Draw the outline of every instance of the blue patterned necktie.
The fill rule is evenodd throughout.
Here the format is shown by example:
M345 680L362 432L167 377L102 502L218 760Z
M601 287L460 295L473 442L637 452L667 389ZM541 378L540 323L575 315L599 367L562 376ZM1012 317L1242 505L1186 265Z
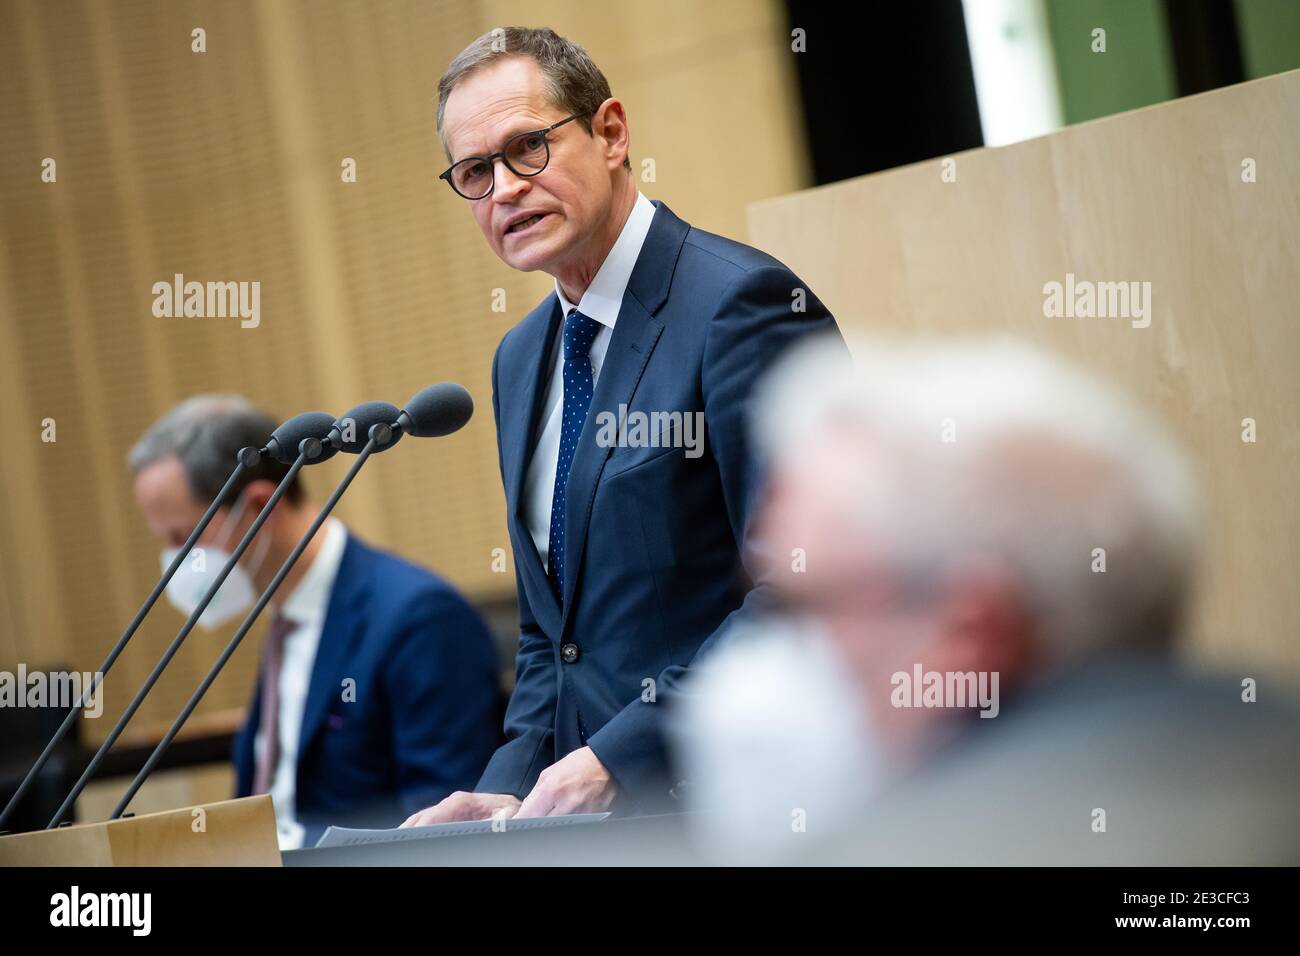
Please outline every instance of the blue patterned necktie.
M562 422L551 510L548 546L548 577L557 596L563 601L566 497L565 488L579 439L589 411L594 387L593 372L589 357L590 349L601 324L573 308L566 317L563 329L563 399Z

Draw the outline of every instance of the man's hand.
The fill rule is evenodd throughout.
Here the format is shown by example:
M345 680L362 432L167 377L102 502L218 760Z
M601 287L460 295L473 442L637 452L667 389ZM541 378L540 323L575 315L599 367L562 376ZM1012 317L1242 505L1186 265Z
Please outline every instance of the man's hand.
M504 794L481 793L458 791L445 798L436 805L415 813L400 825L400 829L437 823L472 821L492 818L499 819L508 819L514 816L522 804L514 795Z
M542 772L533 788L514 815L518 818L605 811L613 805L619 793L618 784L589 747L583 747L572 752Z

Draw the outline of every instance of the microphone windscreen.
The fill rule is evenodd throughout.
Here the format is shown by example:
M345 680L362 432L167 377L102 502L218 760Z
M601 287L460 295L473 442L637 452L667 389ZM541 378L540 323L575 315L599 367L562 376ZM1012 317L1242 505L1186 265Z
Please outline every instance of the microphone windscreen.
M353 454L359 453L369 440L369 432L372 426L377 424L394 425L401 411L389 402L372 401L360 404L343 415L334 423L342 435L341 450ZM376 445L374 452L386 450L396 444L402 433L394 428L387 442Z
M321 453L315 458L307 459L306 464L316 464L333 456L337 450L324 442L334 424L334 416L321 412L306 412L293 417L276 428L267 444L267 453L279 463L291 465L299 456L299 445L305 438L315 438L322 441Z
M404 410L409 423L407 430L416 437L441 437L459 430L471 419L473 411L473 401L469 392L457 383L438 383L426 387L410 399Z

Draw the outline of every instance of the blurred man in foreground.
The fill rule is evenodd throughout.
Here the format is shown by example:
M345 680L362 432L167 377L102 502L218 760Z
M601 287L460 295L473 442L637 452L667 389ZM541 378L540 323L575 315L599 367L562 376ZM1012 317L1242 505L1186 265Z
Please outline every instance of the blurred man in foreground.
M696 831L715 852L741 859L869 863L1295 863L1300 849L1300 721L1276 682L1268 682L1270 703L1255 703L1247 672L1204 679L1180 674L1169 658L1190 591L1198 532L1193 482L1185 461L1162 433L1120 397L1033 350L1008 342L901 347L859 344L851 365L834 346L804 348L777 369L760 401L756 439L771 459L771 480L760 523L767 571L789 614L734 645L700 673L682 746L697 806L710 812Z
M499 693L494 644L480 617L453 587L428 571L363 543L332 517L317 532L269 605L259 678L245 727L236 740L237 796L269 792L274 800L281 849L310 846L329 824L371 827L395 826L412 811L473 784L498 743ZM277 422L239 396L203 395L184 401L150 428L129 455L137 500L152 533L163 544L162 565L166 568L227 479L241 447L265 445ZM204 627L234 626L246 615L319 512L295 478L198 623ZM191 614L289 468L268 458L245 473L168 588L167 597L184 616Z

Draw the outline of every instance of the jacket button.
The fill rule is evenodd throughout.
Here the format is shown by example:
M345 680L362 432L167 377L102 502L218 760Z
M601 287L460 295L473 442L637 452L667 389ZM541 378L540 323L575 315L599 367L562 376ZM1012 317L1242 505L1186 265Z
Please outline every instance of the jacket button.
M562 645L561 652L562 660L568 664L572 664L577 661L580 653L578 645L570 642Z

